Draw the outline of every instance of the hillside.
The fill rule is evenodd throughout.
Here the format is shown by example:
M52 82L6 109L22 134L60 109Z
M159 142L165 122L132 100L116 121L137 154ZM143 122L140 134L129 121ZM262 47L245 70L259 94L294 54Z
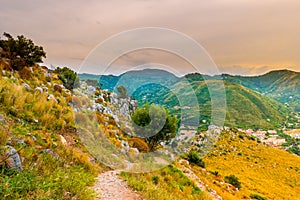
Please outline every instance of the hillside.
M155 69L145 69L143 70L135 70L126 72L118 76L112 75L103 75L83 74L79 74L79 77L83 80L91 79L98 80L101 85L102 85L102 89L108 89L109 91L113 91L117 85L124 85L130 93L134 92L137 88L146 84L152 83L156 83L164 85L171 85L171 84L176 82L179 78L174 75L171 73L163 70Z
M203 126L210 122L211 113L210 106L210 96L208 89L204 83L204 79L212 82L218 79L223 79L226 87L227 104L226 125L233 127L235 126L243 128L267 128L282 127L286 122L285 117L289 115L289 109L285 107L291 105L291 109L297 108L297 97L300 93L298 85L299 77L299 73L284 70L282 71L273 71L265 75L254 77L247 77L226 75L218 76L208 76L195 73L186 75L183 77L179 78L168 72L161 70L149 69L127 72L118 76L109 75L100 77L99 82L103 84L101 88L106 89L113 90L116 85L124 85L132 96L138 100L140 106L147 102L154 103L165 106L169 109L171 109L171 113L178 115L180 118L181 109L179 105L179 101L173 93L181 92L182 96L188 96L191 91L187 91L186 80L190 83L196 93L200 109L200 121L204 120ZM92 79L98 76L82 74L80 76L85 79L90 78ZM273 100L273 98L287 105L284 106L277 102ZM224 108L217 108L219 111L224 112ZM193 103L187 99L185 104ZM173 108L179 106L179 110ZM296 119L289 118L294 122Z
M233 127L250 128L264 128L279 127L284 121L289 112L289 110L279 103L265 96L237 84L225 80L226 100L227 108L225 125ZM179 114L180 110L173 109L176 106L180 106L179 102L174 94L179 93L183 96L190 97L190 91L185 89L182 82L178 82L172 87L174 91L158 85L149 85L141 88L134 93L133 97L137 99L140 104L147 102L163 105L172 110L172 113ZM208 123L210 121L211 111L211 101L208 88L204 81L193 81L191 84L197 97L200 111L200 120L204 120ZM220 82L211 80L207 82L213 90L217 92ZM222 112L226 109L222 107L213 108Z
M282 103L287 103L287 105L291 105L292 107L297 109L297 111L300 110L297 105L299 104L300 100L300 73L287 70L278 70L276 71L272 71L263 75L259 76L245 77L241 76L221 75L226 80L240 84L253 90L257 91L266 95L273 98Z
M300 158L285 151L268 147L249 138L243 132L237 133L230 131L223 131L219 140L209 154L202 159L205 163L205 169L187 161L179 161L157 172L139 174L123 173L122 175L129 183L129 185L138 191L147 199L181 199L183 194L189 199L218 199L217 195L212 198L211 194L216 194L220 196L225 200L244 199L298 199L300 191L299 183L300 179ZM196 189L190 189L189 187L194 185L184 181L188 177L204 186L200 189L206 191L211 191L211 193L199 193L198 198L192 197ZM226 183L226 176L233 175L238 178L241 185L240 189L231 184ZM196 146L191 146L192 150ZM172 182L176 180L180 182ZM159 192L156 192L158 188Z
M60 91L62 83L54 72L50 75L44 68L37 66L30 68L25 67L22 72L2 71L6 63L1 61L0 66L1 71L0 78L0 139L0 199L69 199L73 198L80 199L93 199L95 195L94 191L89 188L94 182L94 178L102 169L101 165L95 162L94 158L86 149L80 141L75 129L73 109L69 106L66 98L70 91L64 89Z

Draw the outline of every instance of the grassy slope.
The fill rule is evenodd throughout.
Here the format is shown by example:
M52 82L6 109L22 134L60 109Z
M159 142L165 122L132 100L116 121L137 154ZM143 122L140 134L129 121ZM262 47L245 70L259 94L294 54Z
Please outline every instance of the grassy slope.
M72 197L80 199L93 199L95 193L87 187L93 184L95 176L100 169L98 165L94 164L89 161L90 156L79 142L74 142L66 146L61 143L59 134L62 134L69 141L79 141L73 128L74 124L73 113L66 101L62 93L56 92L49 87L49 93L53 93L60 102L47 101L47 95L38 93L33 90L27 91L22 84L25 82L33 88L47 82L41 71L36 68L29 81L19 77L19 74L15 73L13 78L9 78L8 71L6 77L0 77L0 112L8 122L0 127L1 145L4 145L6 140L10 140L12 145L19 150L20 156L24 158L22 165L24 171L17 174L12 174L4 170L0 170L0 198L5 199L71 199ZM59 158L55 158L52 153L42 153L46 148L58 154ZM55 79L49 80L52 83L60 83L60 81ZM19 144L18 141L23 140L24 144ZM34 120L38 120L37 124Z
M251 89L265 94L283 103L287 102L296 101L300 101L300 73L287 70L280 70L276 71L273 71L263 75L259 76L247 77L238 76L222 75L226 80L234 82L242 85ZM290 95L294 97L294 99L289 99Z
M279 103L265 96L232 82L224 81L226 92L227 113L226 118L226 125L236 127L234 126L245 128L249 127L270 128L278 126L283 122L285 117L288 113L288 109ZM153 85L152 91L149 86L142 88L134 93L134 97L138 99L141 103L145 103L147 101L164 105L171 110L175 105L179 105L178 101L174 93L171 92L166 88ZM200 109L201 119L207 119L209 120L211 113L210 93L205 82L201 81L193 81L191 84L198 99ZM183 82L179 82L173 87L175 92L187 97L191 95L191 91L186 89ZM220 93L220 89L219 85L222 82L210 80L206 82L210 85L212 90L216 91L216 95ZM216 110L220 111L224 111L225 107L217 107ZM147 96L147 100L142 100L143 96ZM187 104L193 104L189 103L189 99L187 98ZM177 113L173 109L173 113Z
M219 172L219 176L209 175L198 168L194 167L194 171L197 172L200 178L206 181L209 186L214 189L225 199L236 199L249 198L250 194L257 193L262 195L270 199L298 199L300 196L300 158L283 150L276 149L268 147L246 138L242 139L238 137L234 137L229 134L224 134L221 140L216 145L217 147L205 159L207 171L215 171ZM228 189L221 184L218 180L222 180L225 175L235 174L240 180L242 184L242 189L238 192L228 192Z
M269 199L289 199L293 200L299 198L300 190L300 158L283 150L268 147L249 139L242 133L243 139L237 136L233 136L230 134L224 133L221 138L217 143L215 149L203 159L206 164L206 170L194 165L189 165L195 174L206 184L213 189L225 200L229 200L250 199L250 194L258 194ZM123 173L122 177L128 181L130 187L134 188L142 194L144 198L148 200L163 199L211 199L205 192L201 192L195 195L195 187L186 177L183 173L176 168L179 163L173 165L152 173L137 174ZM238 191L224 182L224 177L232 174L239 178L242 188ZM218 171L218 175L212 174ZM156 184L154 179L158 179Z

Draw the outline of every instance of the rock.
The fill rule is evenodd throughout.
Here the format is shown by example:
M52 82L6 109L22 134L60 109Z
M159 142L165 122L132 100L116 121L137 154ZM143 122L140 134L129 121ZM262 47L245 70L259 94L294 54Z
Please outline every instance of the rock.
M31 88L28 84L24 83L23 85L26 90L30 90Z
M47 153L52 156L57 160L59 159L59 155L54 151L51 149L45 149L41 151L43 153Z
M0 158L1 162L3 160L5 164L5 168L8 169L18 172L22 171L22 165L20 157L18 153L14 147L8 145L1 148L1 154L3 154L2 158Z
M96 88L92 86L88 86L87 91L88 94L94 94L96 90Z
M57 104L57 101L54 95L52 94L50 94L47 98L48 101L51 100L55 101Z
M0 114L0 123L5 124L6 124L6 121L2 114Z
M35 90L36 91L40 93L43 93L43 89L40 87L36 87Z
M67 145L68 144L66 139L61 135L59 135L60 137L60 139L63 145Z

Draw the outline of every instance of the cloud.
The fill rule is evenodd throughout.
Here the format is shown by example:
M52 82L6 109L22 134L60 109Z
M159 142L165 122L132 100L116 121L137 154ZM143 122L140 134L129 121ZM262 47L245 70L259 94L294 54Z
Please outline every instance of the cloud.
M259 73L265 70L262 66L274 66L274 68L282 68L288 66L293 69L299 69L300 59L298 52L300 52L300 28L298 24L300 17L300 2L295 0L279 1L270 0L262 1L255 0L251 1L220 0L204 1L190 0L186 1L176 0L147 0L143 1L137 0L110 1L104 0L93 0L83 1L79 0L69 1L47 0L43 1L33 0L19 1L1 0L0 15L0 33L5 31L14 35L23 34L32 39L38 44L44 46L47 52L46 64L61 64L77 67L82 63L78 60L69 58L84 58L98 44L112 35L129 29L150 26L156 26L174 29L189 35L205 47L218 66L245 66L240 68L228 67L222 67L222 70L238 73ZM173 65L177 65L179 70L186 71L179 65L173 61Z

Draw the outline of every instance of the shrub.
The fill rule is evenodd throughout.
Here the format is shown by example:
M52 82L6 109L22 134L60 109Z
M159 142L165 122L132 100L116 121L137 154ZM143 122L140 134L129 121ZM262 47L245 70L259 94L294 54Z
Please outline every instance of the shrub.
M203 160L201 159L196 151L192 150L188 153L187 158L189 162L199 166L203 168L205 168L205 164Z
M102 104L103 103L103 99L101 98L99 98L94 101L97 103L98 103Z
M241 188L241 183L238 178L234 175L228 175L230 176L225 176L224 182L225 180L225 182L230 184L234 186L239 189Z
M59 67L55 69L55 73L59 74L58 75L58 77L63 83L64 87L70 90L71 90L75 88L79 87L79 76L78 78L77 73L70 69L66 67L62 68L59 68Z
M157 185L159 181L159 177L157 176L152 176L152 179L153 183Z
M75 116L75 122L79 124L86 124L87 122L87 118L85 114L81 113L76 113Z
M250 198L260 200L267 200L267 198L262 196L258 194L250 194Z
M133 147L138 149L141 152L149 152L150 150L148 144L143 140L139 138L131 138L129 139L128 140L129 144Z

